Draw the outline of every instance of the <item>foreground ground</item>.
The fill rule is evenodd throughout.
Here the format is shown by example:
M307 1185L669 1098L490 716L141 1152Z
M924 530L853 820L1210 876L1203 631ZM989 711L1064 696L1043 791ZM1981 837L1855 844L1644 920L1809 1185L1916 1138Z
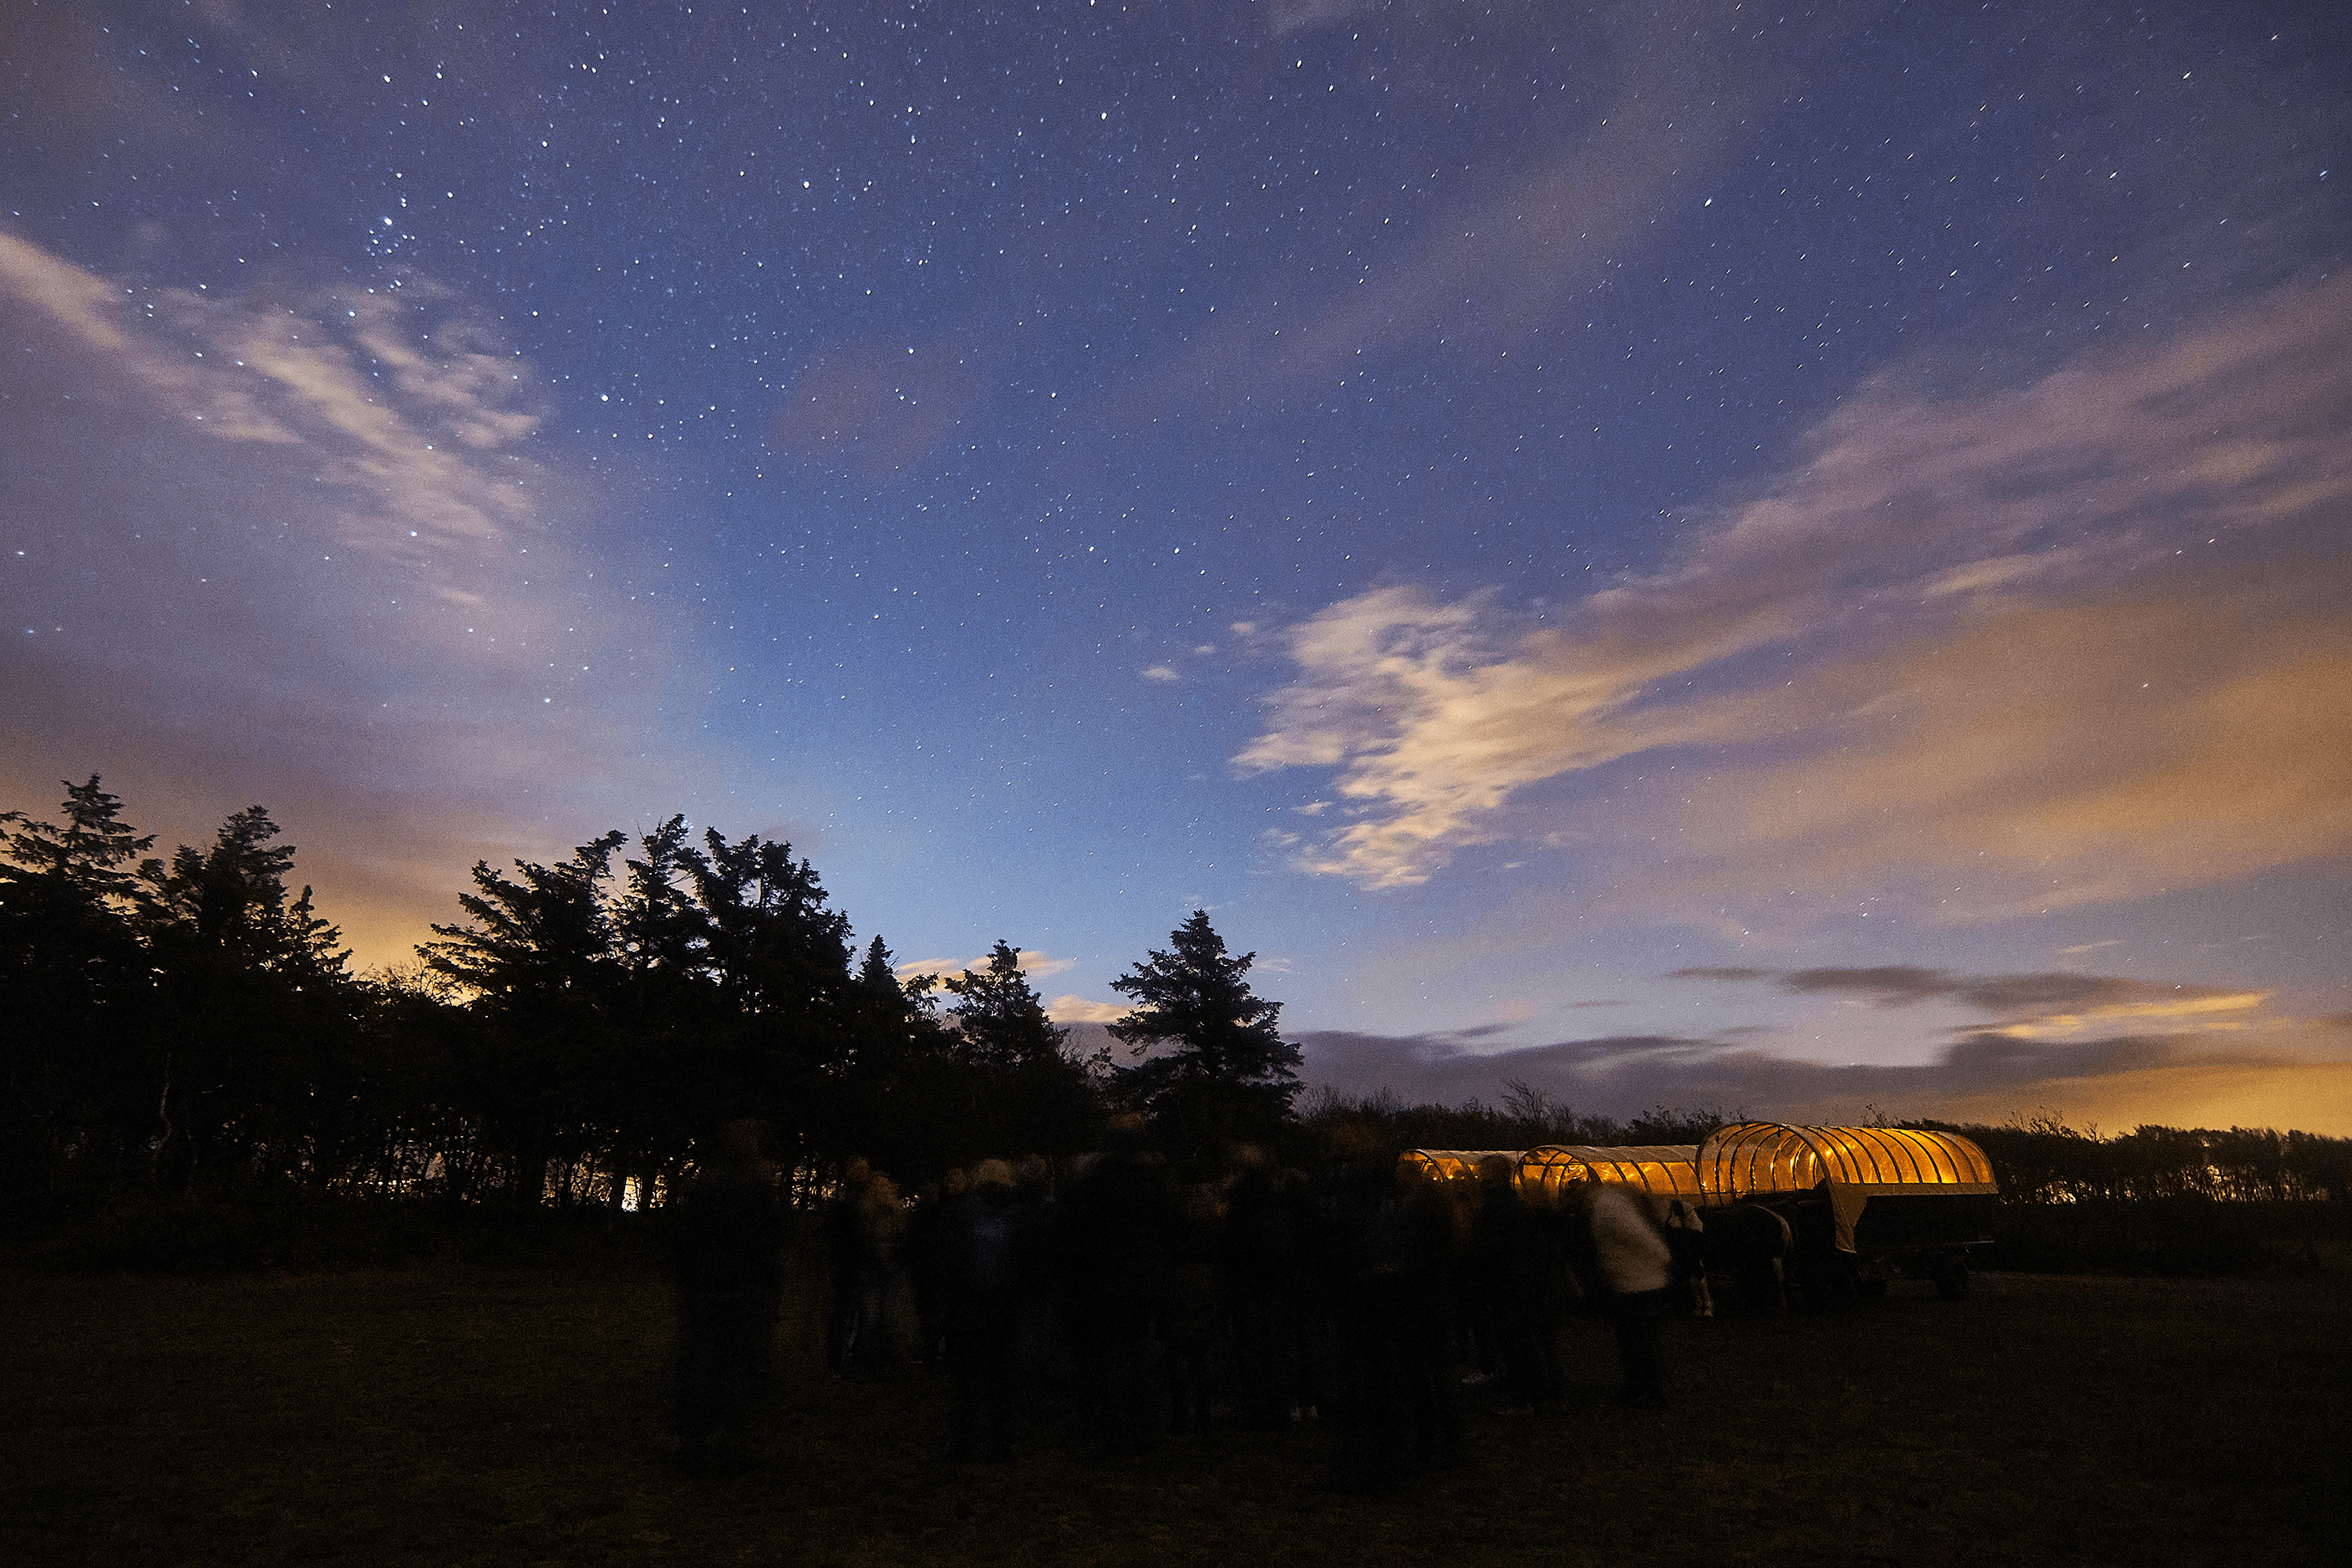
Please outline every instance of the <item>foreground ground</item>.
M944 1395L924 1377L850 1385L815 1369L807 1301L795 1302L784 1327L787 1385L757 1474L690 1480L669 1463L656 1395L670 1304L658 1280L440 1271L206 1281L16 1278L0 1281L0 1563L23 1564L1026 1563L2072 1563L2240 1565L2343 1562L2351 1291L2341 1280L2177 1281L1980 1276L1975 1300L1951 1304L1907 1289L1847 1315L1675 1322L1669 1344L1679 1399L1667 1413L1623 1412L1597 1400L1611 1358L1599 1323L1579 1321L1569 1340L1590 1398L1568 1416L1509 1416L1466 1390L1471 1449L1464 1466L1396 1495L1365 1500L1331 1487L1325 1434L1224 1435L1107 1469L1084 1464L1046 1407L1015 1464L959 1471L941 1463Z

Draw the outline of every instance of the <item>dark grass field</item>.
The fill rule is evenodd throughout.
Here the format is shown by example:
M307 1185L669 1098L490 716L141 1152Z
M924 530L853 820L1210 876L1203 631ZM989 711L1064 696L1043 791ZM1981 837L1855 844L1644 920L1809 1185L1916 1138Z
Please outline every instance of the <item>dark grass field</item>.
M658 1394L671 1303L656 1278L442 1270L207 1281L19 1277L1 1281L0 1562L16 1564L975 1563L1920 1563L2343 1564L2346 1535L2348 1286L2342 1279L2182 1281L1990 1275L1959 1304L1911 1286L1845 1315L1674 1322L1668 1339L1678 1403L1666 1413L1623 1412L1597 1399L1613 1368L1602 1325L1580 1319L1569 1336L1588 1400L1568 1416L1508 1416L1469 1389L1465 1464L1390 1497L1353 1496L1333 1486L1324 1432L1170 1443L1149 1459L1092 1468L1076 1454L1061 1409L1037 1408L1017 1463L958 1470L943 1463L944 1393L917 1374L869 1385L833 1380L817 1367L808 1301L793 1302L782 1331L786 1385L751 1476L688 1479L668 1459Z

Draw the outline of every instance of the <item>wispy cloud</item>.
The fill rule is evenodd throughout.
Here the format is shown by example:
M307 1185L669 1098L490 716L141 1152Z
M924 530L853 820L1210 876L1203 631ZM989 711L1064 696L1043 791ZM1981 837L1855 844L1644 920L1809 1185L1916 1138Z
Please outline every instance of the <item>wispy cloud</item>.
M1106 1024L1117 1021L1133 1009L1129 1004L1095 1001L1075 994L1069 994L1055 998L1045 1005L1048 1016L1056 1022Z
M1949 1000L1991 1015L2008 1015L2008 1021L1968 1026L1968 1032L1988 1032L2020 1038L2078 1033L2127 1020L2168 1020L2175 1028L2200 1031L2243 1030L2247 1015L2269 1000L2270 992L2186 983L2168 985L2132 978L2054 972L1972 977L1923 967L1891 966L1876 967L1774 969L1737 967L1694 967L1670 972L1669 978L1769 983L1789 995L1842 994L1878 1007L1906 1008L1933 1000Z
M316 477L344 497L337 539L344 548L418 570L444 598L479 602L479 571L535 509L527 470L509 456L541 421L530 371L448 292L424 279L381 289L229 297L181 287L122 288L24 240L0 233L0 310L37 331L61 358L84 361L114 393L138 399L216 441L302 448Z
M1748 894L1800 876L1816 885L1911 874L1915 896L1953 916L2116 897L2352 849L2352 621L2340 591L2343 507L2352 490L2344 432L2352 426L2352 279L2278 293L2155 347L2087 359L2021 387L1941 397L1925 363L1873 381L1813 433L1803 465L1694 529L1666 570L1598 591L1558 618L1514 610L1491 592L1446 601L1414 587L1387 586L1337 603L1292 630L1297 679L1271 696L1269 727L1234 758L1243 773L1304 767L1331 773L1346 820L1297 852L1297 865L1381 888L1427 881L1465 847L1493 841L1667 845L1668 885ZM1548 784L1634 758L1678 769L1602 810Z
M956 976L967 971L984 972L991 962L989 954L967 959L938 958L920 959L899 964L893 972L902 982L928 976ZM1019 968L1024 977L1034 978L1052 976L1073 967L1077 960L1066 957L1056 958L1042 950L1025 949L1016 951Z
M1544 131L1478 161L1446 209L1400 242L1395 230L1370 229L1328 285L1287 272L1257 301L1229 306L1171 372L1155 376L1143 399L1202 396L1218 405L1271 388L1321 385L1403 345L1423 351L1452 344L1490 352L1532 324L1550 319L1564 302L1606 283L1613 268L1656 242L1663 225L1702 211L1704 187L1739 155L1744 110L1771 89L1782 59L1750 48L1720 12L1696 0L1592 7L1567 19L1553 6L1483 6L1474 38L1452 11L1421 6L1359 6L1343 0L1300 0L1265 13L1275 37L1344 21L1372 52L1412 62L1381 76L1392 110L1458 118L1468 98L1500 117L1552 116ZM1509 89L1513 49L1539 50L1559 64L1561 98L1534 106Z
M692 759L646 742L662 731L656 703L674 643L653 600L635 605L584 538L595 510L564 472L536 455L541 378L463 298L420 277L378 291L268 285L240 292L122 285L18 237L0 235L0 317L26 351L12 362L12 494L88 488L70 537L20 513L20 554L0 596L22 633L0 645L0 787L13 805L48 809L58 778L102 771L145 825L192 837L255 800L269 805L305 851L300 870L371 961L399 958L426 916L443 917L469 860L561 854L570 841L554 821L649 821L682 803ZM91 419L110 432L103 486L87 486Z

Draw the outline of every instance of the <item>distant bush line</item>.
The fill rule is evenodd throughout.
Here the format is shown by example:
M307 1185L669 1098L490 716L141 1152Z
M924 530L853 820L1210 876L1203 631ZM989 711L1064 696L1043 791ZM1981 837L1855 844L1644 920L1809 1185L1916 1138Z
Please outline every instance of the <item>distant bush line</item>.
M2180 1199L2295 1201L2352 1197L2352 1139L2264 1129L2179 1130L2148 1124L2113 1137L2071 1127L2046 1114L1999 1126L1921 1120L1877 1124L1957 1133L1979 1144L1990 1160L2005 1202L2029 1206ZM1656 1108L1626 1121L1580 1113L1541 1089L1513 1082L1498 1106L1475 1099L1456 1107L1405 1104L1391 1092L1351 1098L1327 1092L1309 1107L1309 1122L1356 1122L1395 1148L1522 1149L1547 1143L1594 1146L1697 1144L1717 1128L1751 1118L1747 1110Z

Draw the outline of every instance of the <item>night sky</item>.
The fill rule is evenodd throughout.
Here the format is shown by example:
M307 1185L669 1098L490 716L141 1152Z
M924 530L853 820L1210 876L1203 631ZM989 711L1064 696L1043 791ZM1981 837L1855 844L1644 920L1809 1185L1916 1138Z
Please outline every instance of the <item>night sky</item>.
M2352 1130L2352 16L2326 5L1238 4L845 5L132 4L15 0L0 15L0 804L53 817L63 780L97 772L167 848L264 803L364 966L405 963L479 860L555 859L603 830L665 820L791 840L856 925L911 965L971 965L1005 937L1065 1020L1118 1017L1108 982L1205 906L1328 1085L1456 1102L1518 1080L1616 1115L1661 1102L1831 1122L1888 1114Z

